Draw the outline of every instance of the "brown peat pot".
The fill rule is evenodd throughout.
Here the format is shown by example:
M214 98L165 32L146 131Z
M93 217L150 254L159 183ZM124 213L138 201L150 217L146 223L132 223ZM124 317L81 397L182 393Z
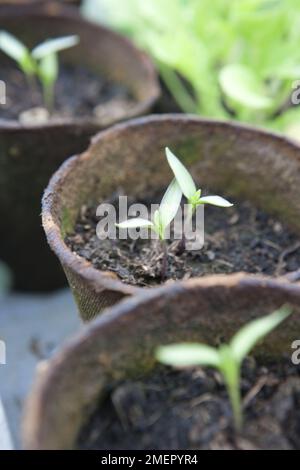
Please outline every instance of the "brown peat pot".
M252 276L241 273L227 276L220 275L180 282L144 291L139 295L121 302L85 326L78 335L63 346L51 360L41 363L34 386L26 405L23 426L23 444L26 449L65 449L74 448L79 431L104 396L113 385L129 378L133 379L147 373L155 368L154 349L160 345L174 342L189 341L203 342L216 346L220 340L227 341L242 325L255 318L268 314L285 303L289 303L293 310L292 316L273 332L254 350L254 354L262 359L267 357L276 360L283 356L292 354L291 343L300 337L300 286L284 281Z
M2 119L0 110L0 190L1 194L0 213L0 258L7 262L14 271L16 287L25 290L49 290L61 286L65 281L61 268L47 246L40 222L40 199L43 191L53 173L66 158L85 149L91 136L97 131L117 121L142 114L149 110L159 95L159 87L155 71L149 59L126 39L107 29L93 24L81 18L76 9L49 2L43 5L17 6L0 5L0 28L13 33L30 47L48 38L71 34L80 35L80 44L60 54L61 64L82 66L88 70L126 86L134 99L133 105L122 115L111 115L103 122L95 117L85 118L77 117L41 124L22 124L18 121ZM0 68L10 60L1 51L0 56Z
M52 178L43 198L43 224L50 246L59 258L64 269L84 320L89 320L99 313L103 307L109 306L124 297L138 292L143 288L131 286L120 281L114 273L97 271L89 262L71 251L64 241L65 234L72 231L81 206L90 203L98 204L107 199L120 187L124 193L137 198L153 194L156 189L166 187L170 179L170 170L164 156L164 147L169 146L186 162L195 178L218 193L253 201L256 206L276 216L295 231L300 233L300 147L277 135L232 123L203 120L197 117L178 115L162 115L136 119L113 127L96 135L87 151L66 161Z

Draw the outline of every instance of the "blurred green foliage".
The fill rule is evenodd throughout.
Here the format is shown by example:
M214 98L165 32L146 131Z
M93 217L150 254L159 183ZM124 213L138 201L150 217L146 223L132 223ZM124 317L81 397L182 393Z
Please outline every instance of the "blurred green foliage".
M216 118L235 119L268 127L284 132L299 131L297 124L300 120L300 106L291 106L290 99L295 80L300 79L300 0L294 0L95 0L86 0L83 8L84 14L91 19L106 23L135 40L136 43L150 53L158 66L163 79L183 111Z

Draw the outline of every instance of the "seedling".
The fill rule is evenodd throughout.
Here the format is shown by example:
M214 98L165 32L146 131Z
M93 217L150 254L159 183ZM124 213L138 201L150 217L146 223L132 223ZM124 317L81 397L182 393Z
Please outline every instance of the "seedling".
M36 72L36 65L34 61L28 48L20 41L12 35L5 31L0 31L0 49L4 52L10 57L17 62L20 68L27 77L29 81L31 81Z
M201 197L201 189L197 189L192 177L188 171L175 155L166 147L166 154L167 158L175 177L169 186L162 200L158 210L154 211L153 220L138 218L133 218L115 225L120 228L141 228L148 227L156 233L162 243L164 254L162 269L162 278L165 277L167 262L167 245L165 239L165 235L166 229L175 217L181 202L182 194L186 196L188 203L188 212L184 222L187 223L193 215L198 205L203 204L209 204L221 207L230 207L233 205L225 199L219 196L209 196ZM181 242L181 248L177 251L183 251L185 248L185 238L184 233Z
M52 39L47 40L36 47L31 51L18 39L11 34L5 31L0 31L0 49L17 62L20 68L26 76L30 85L32 87L34 78L38 77L42 85L45 104L49 111L52 111L54 98L54 88L58 75L59 68L57 56L58 52L74 46L79 43L79 37L75 35Z
M207 196L201 197L201 189L197 189L193 179L190 173L176 156L171 152L169 148L165 148L166 156L169 164L182 191L188 202L188 207L187 216L185 222L186 224L192 217L194 213L199 205L208 204L216 206L225 208L230 207L234 205L222 197L214 195L215 196ZM179 251L183 251L185 248L185 235L183 234L181 243L179 247Z
M147 227L154 231L158 236L162 244L164 253L162 268L162 278L165 277L167 265L167 245L165 239L165 233L167 228L174 218L179 208L182 197L182 191L175 178L174 178L168 187L161 201L159 208L153 213L153 221L141 218L133 218L114 225L120 228L140 228Z
M54 98L54 88L58 75L59 70L58 59L58 52L72 47L79 43L79 37L75 35L47 40L33 49L32 56L38 63L38 75L43 87L44 99L47 108L52 110Z
M171 152L169 148L166 148L166 156L169 164L182 191L188 202L191 207L191 213L193 214L196 209L198 205L204 204L208 204L220 207L230 207L234 205L222 197L218 196L209 196L201 197L201 189L197 189L192 177L188 171L185 167L175 155Z
M240 372L242 363L244 359L256 344L259 341L274 329L292 313L291 309L287 306L283 306L282 308L267 316L255 320L242 327L235 335L229 344L225 344L216 349L207 345L194 343L183 343L160 347L156 352L156 357L161 363L177 367L206 366L212 367L220 371L223 376L230 400L233 412L234 424L237 431L241 430L243 422L240 387Z

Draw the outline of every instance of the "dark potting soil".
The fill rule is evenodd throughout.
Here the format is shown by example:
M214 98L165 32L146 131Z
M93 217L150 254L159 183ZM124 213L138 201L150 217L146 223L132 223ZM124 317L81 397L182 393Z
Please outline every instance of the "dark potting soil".
M281 362L261 364L251 357L244 362L241 385L244 413L244 426L240 434L234 432L230 403L220 374L214 370L198 368L182 370L175 370L160 366L150 375L146 377L114 384L80 431L77 442L78 449L137 450L216 449L280 449L287 450L300 448L300 367L292 364L289 358Z
M182 279L216 273L230 273L242 271L276 276L280 276L299 269L300 263L300 237L294 234L274 218L259 210L249 203L233 201L235 205L231 208L226 209L209 206L205 206L205 244L201 250L180 252L177 241L168 240L168 264L165 279ZM75 232L66 237L66 242L73 251L92 263L95 268L106 271L113 271L122 281L133 285L146 286L153 286L162 282L162 251L156 240L99 240L96 234L96 226L100 219L95 216L96 207L82 207L75 228Z
M70 66L61 64L58 79L55 86L55 100L53 112L50 117L45 116L45 111L41 86L36 80L31 86L20 69L14 66L5 66L0 69L0 79L6 83L6 104L0 106L0 119L19 120L24 123L53 119L90 117L94 114L103 125L113 116L117 117L132 107L134 101L129 92L124 86L110 81L82 67Z

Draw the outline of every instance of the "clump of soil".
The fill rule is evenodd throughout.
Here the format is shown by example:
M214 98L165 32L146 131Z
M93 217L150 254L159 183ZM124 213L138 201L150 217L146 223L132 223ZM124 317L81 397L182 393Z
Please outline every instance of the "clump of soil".
M106 399L100 403L79 434L77 444L80 449L138 450L215 449L281 449L300 449L300 367L293 366L288 357L285 361L261 365L252 358L248 358L245 362L242 373L242 389L244 408L244 430L239 436L234 432L231 409L226 391L219 373L213 370L198 368L179 371L159 366L151 375L137 380L130 380L115 384L108 390Z
M134 104L134 99L130 94L128 89L121 85L110 81L82 67L60 64L59 76L55 86L55 97L54 110L49 119L77 118L90 117L93 115L100 121L104 121L109 120L113 116L121 115L128 111ZM27 118L34 120L36 115L35 110L43 109L44 104L41 86L39 82L35 81L30 85L22 71L15 66L11 65L1 67L0 79L4 81L6 85L6 104L0 106L0 119L18 120L22 121L26 111L33 110L32 115Z
M180 252L177 242L168 240L168 265L165 279L182 279L216 273L232 273L242 271L276 276L280 276L298 269L300 264L300 238L285 227L277 220L256 208L248 202L241 202L235 201L234 207L225 209L209 206L205 206L205 244L201 250ZM97 208L83 206L78 218L74 232L66 237L66 242L72 251L90 261L96 269L114 271L122 281L133 285L144 286L153 286L162 282L162 251L155 240L99 240L96 234L96 226L100 219L95 216Z

